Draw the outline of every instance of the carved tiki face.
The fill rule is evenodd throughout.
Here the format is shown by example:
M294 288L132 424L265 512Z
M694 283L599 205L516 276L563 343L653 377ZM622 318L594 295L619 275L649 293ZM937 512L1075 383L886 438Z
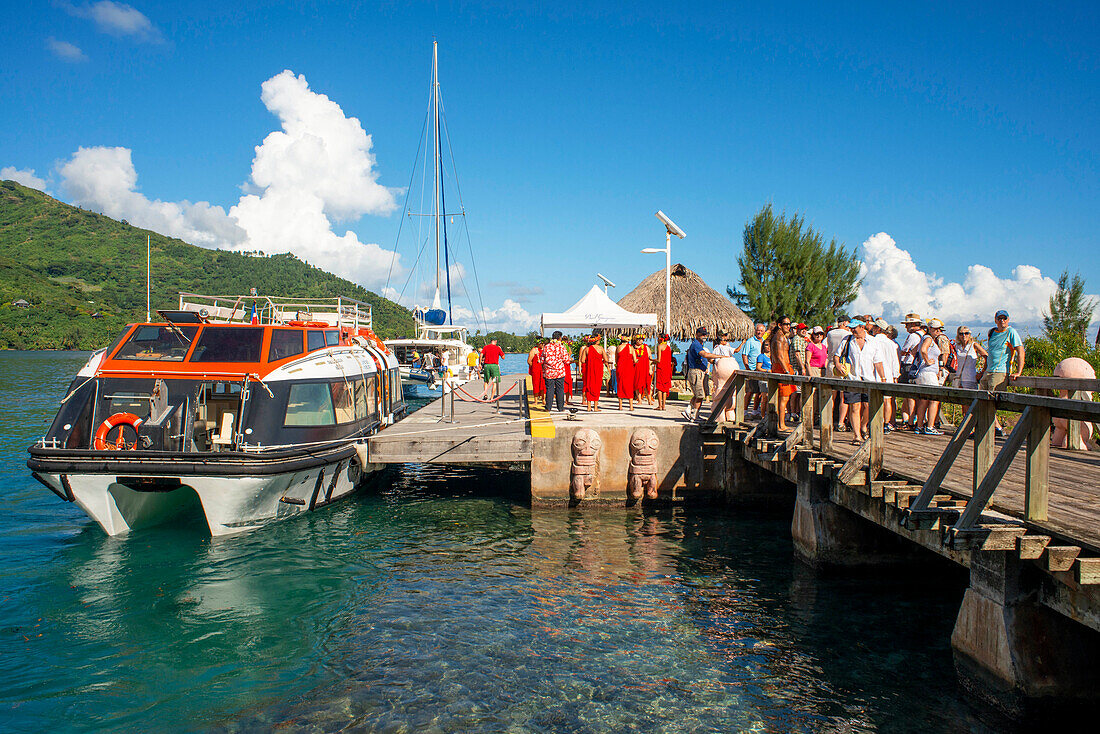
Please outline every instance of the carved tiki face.
M575 462L583 458L591 457L595 457L598 453L602 446L602 441L595 430L588 428L583 428L576 432L571 443L572 454Z
M637 464L655 464L655 456L660 443L656 432L648 428L637 429L632 433L629 444L632 461Z

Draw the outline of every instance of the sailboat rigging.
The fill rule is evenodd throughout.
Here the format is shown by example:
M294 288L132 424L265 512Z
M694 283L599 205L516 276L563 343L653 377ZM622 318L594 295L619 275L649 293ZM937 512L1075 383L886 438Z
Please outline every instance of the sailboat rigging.
M401 365L403 376L409 383L434 384L438 375L443 375L454 381L460 381L472 349L467 343L468 327L455 324L451 277L451 248L448 240L447 217L466 216L460 200L460 212L447 213L442 145L443 129L441 93L438 74L438 44L433 41L431 92L429 103L430 128L426 119L424 132L431 134L433 162L432 213L414 213L407 208L407 193L405 210L409 217L429 217L434 231L434 287L430 308L414 305L413 312L417 331L414 339L388 339L386 344L394 351ZM399 299L413 276L421 257L419 252ZM443 309L442 294L445 286L447 308Z

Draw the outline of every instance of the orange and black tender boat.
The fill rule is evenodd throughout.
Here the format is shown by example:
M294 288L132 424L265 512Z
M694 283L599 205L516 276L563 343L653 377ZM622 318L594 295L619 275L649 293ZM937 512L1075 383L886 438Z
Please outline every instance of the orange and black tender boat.
M29 466L35 476L62 499L76 503L111 536L164 520L198 501L213 535L229 534L319 508L352 493L372 467L366 460L366 438L404 413L398 362L372 330L370 305L349 299L299 300L253 296L205 296L181 293L178 311L158 311L164 322L131 324L111 347L95 352L73 381L47 434L30 448Z

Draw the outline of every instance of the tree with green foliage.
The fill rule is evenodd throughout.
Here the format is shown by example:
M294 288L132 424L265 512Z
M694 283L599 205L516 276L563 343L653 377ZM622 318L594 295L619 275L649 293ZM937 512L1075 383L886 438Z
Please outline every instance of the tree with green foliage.
M1097 306L1097 300L1086 298L1084 280L1076 273L1071 277L1066 269L1059 278L1057 288L1049 300L1049 311L1043 314L1043 324L1047 338L1054 343L1083 343L1087 340L1086 332Z
M826 244L825 237L806 224L802 215L774 214L771 204L766 204L745 226L743 236L743 253L737 259L741 274L739 292L727 287L727 292L758 321L773 320L781 314L796 316L808 323L825 324L857 296L859 285L859 263L854 250L850 251L834 238Z

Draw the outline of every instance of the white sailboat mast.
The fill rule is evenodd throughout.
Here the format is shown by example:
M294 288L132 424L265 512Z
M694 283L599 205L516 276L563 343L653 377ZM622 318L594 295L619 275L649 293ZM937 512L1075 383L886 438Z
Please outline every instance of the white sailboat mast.
M440 216L440 176L439 159L440 155L439 102L438 63L437 42L433 41L432 95L434 130L433 148L434 158L433 172L434 176L433 198L435 227L435 292L433 307L437 309L441 308L440 295Z

